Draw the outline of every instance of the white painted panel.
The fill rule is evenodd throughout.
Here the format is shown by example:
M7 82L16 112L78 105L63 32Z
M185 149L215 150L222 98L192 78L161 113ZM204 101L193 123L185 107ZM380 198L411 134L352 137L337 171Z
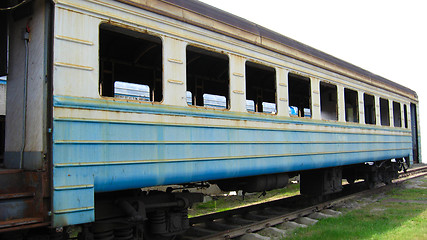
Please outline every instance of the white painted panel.
M375 104L376 121L376 125L381 125L381 118L380 101L380 97L378 96L374 96Z
M187 106L186 95L186 51L186 42L179 40L167 37L163 37L163 81L163 104L182 106Z
M99 45L98 41L99 35L99 28L100 20L90 16L62 9L56 8L55 16L56 20L54 35L54 95L77 96L99 98L99 62L98 53Z
M360 124L364 124L365 122L365 117L364 96L364 92L362 91L357 91L358 95L358 107L359 113L358 111L359 117L359 122Z
M246 93L245 70L245 58L231 54L229 56L230 71L229 69L230 78L229 76L230 82L229 92L230 100L230 111L241 112L247 112L246 105Z
M311 78L310 80L311 86L311 103L312 119L320 120L321 118L320 99L320 83L319 79L315 78Z
M6 113L6 84L0 84L0 115L5 115Z
M341 122L345 122L345 107L344 90L344 86L342 85L337 85L337 89L338 93L337 97L338 105L338 121Z

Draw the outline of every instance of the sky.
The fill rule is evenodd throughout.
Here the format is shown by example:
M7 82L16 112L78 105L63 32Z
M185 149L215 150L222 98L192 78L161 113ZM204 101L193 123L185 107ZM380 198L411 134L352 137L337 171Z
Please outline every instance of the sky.
M420 122L422 150L422 154L427 154L427 74L423 71L427 70L427 3L422 0L408 0L402 1L386 0L264 0L200 0L206 3L238 16L334 56L416 91L420 101ZM427 156L422 162L427 163Z

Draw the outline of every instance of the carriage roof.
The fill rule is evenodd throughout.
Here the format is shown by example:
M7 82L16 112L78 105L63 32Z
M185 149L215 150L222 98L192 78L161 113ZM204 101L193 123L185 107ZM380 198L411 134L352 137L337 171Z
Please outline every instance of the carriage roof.
M366 70L321 51L249 21L245 19L211 6L202 2L193 0L115 0L125 3L166 16L207 29L260 46L268 49L333 72L391 91L407 96L417 101L417 96L416 92L406 87Z

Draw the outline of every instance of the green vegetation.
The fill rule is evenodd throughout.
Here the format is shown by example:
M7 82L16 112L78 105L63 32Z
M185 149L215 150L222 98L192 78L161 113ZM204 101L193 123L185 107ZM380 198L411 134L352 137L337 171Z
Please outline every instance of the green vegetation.
M410 188L406 184L400 187L394 188L383 196L380 196L380 200L359 209L347 210L348 212L342 216L337 218L330 218L319 221L316 225L305 229L299 229L285 239L290 239L294 240L301 239L307 240L312 239L326 239L330 240L337 239L377 239L382 240L427 239L427 188L422 186L427 185L427 176L418 181L416 188ZM341 209L343 212L347 209Z
M210 213L217 212L226 211L235 208L244 206L273 200L278 199L285 197L297 195L299 194L299 184L289 184L286 188L268 191L265 196L260 196L260 193L254 194L247 194L244 198L244 200L242 196L219 196L213 197L213 200L208 202L194 204L192 208L189 211L189 216L193 217Z

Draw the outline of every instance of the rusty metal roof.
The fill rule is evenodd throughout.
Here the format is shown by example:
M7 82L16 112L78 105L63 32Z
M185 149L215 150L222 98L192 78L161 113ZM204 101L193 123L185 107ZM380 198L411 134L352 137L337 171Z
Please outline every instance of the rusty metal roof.
M167 3L176 7L192 12L235 28L239 30L244 31L259 36L260 39L268 39L327 62L355 73L362 75L370 80L372 80L407 93L417 98L416 92L406 87L347 62L295 40L256 24L245 19L196 0L159 0L160 2ZM141 4L134 0L116 0L118 1L126 3L173 18L215 31L216 30L221 33L224 34L241 39L233 33L229 33L215 29L211 26L189 20L179 15L179 13L175 14L157 9L149 4ZM267 46L254 42L248 41L263 47L269 47ZM303 59L297 59L310 63L312 63ZM315 65L322 68L325 68L323 66ZM275 50L270 48L270 50Z

